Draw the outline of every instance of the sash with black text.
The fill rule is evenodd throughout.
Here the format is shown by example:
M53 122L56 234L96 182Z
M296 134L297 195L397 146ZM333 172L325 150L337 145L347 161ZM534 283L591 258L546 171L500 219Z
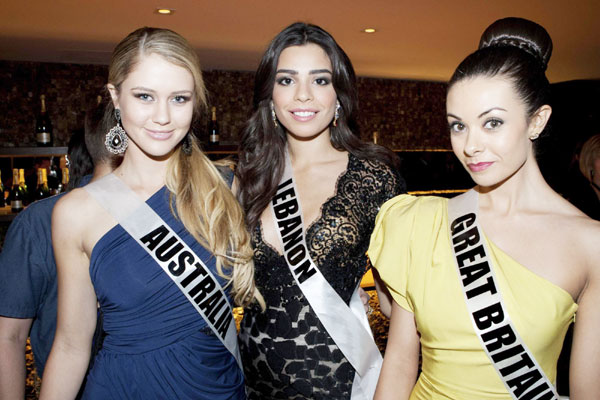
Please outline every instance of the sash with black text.
M124 229L156 262L173 281L206 322L211 329L235 358L240 368L242 367L238 346L236 328L231 306L220 283L203 261L146 202L142 201L131 189L114 174L110 174L84 187L100 205L110 213ZM163 251L166 245L170 251Z
M306 241L301 205L298 196L289 155L286 150L286 164L283 176L270 206L286 261L293 276L316 315L340 350L356 371L351 394L351 399L372 399L382 363L382 357L374 341L366 314L357 287L348 306L326 280L310 257Z
M474 189L448 200L448 217L451 241L459 278L472 323L477 336L483 348L503 383L514 400L550 400L559 398L554 387L522 339L511 321L501 295L500 290L486 243L478 222L478 194Z

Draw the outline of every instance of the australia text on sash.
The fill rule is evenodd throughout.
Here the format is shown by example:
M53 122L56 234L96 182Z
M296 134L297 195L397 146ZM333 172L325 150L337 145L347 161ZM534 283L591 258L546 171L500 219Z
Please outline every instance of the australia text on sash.
M228 302L221 291L220 286L213 276L208 272L194 253L185 249L184 245L179 238L172 234L165 225L161 224L158 228L154 229L139 239L156 257L161 262L168 263L168 272L173 280L179 284L184 292L190 297L203 313L203 317L215 327L223 342L232 320L232 316Z
M500 373L516 398L520 400L529 399L543 400L555 398L552 389L544 380L541 372L529 355L527 350L520 344L516 344L517 336L504 311L501 302L501 297L496 286L481 237L475 223L477 214L469 213L456 218L451 224L452 242L468 303L476 298L479 304L484 304L478 309L470 309L471 317L480 331L480 335L489 355L496 364Z
M309 256L308 250L303 239L303 227L300 208L294 188L292 179L290 178L279 185L276 193L272 200L273 208L277 225L282 237L285 257L287 261L293 268L293 272L301 284L316 273L316 269L312 266Z

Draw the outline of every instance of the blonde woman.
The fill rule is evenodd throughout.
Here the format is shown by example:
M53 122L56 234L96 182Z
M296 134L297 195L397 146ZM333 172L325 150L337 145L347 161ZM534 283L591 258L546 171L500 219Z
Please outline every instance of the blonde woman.
M58 270L59 293L57 330L41 393L41 399L73 399L78 392L88 364L90 344L96 321L96 305L98 301L104 314L105 342L88 376L83 399L245 399L243 375L240 367L234 325L231 320L230 302L245 306L261 295L254 289L252 255L241 209L222 175L200 150L191 131L192 122L205 104L205 90L197 57L186 39L167 29L142 28L133 32L118 44L113 53L107 87L113 100L106 116L117 119L106 137L107 148L116 153L124 153L122 164L108 177L69 194L57 204L53 217L53 238Z

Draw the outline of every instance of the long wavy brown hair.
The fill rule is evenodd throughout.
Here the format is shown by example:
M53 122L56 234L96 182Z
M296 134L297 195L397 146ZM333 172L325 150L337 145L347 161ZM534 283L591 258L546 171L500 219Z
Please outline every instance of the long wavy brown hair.
M358 112L358 95L354 69L347 55L330 34L318 26L299 22L287 27L273 39L263 56L255 76L253 113L247 122L242 132L239 153L239 161L236 171L238 182L238 198L245 212L248 225L252 230L257 224L261 214L275 193L284 170L284 157L287 140L285 129L280 124L276 127L272 120L270 108L278 61L281 53L287 47L304 45L311 43L320 46L329 56L332 66L332 82L341 108L337 126L330 125L331 142L334 148L347 151L357 157L378 160L396 168L399 160L394 153L383 147L361 141L356 116Z

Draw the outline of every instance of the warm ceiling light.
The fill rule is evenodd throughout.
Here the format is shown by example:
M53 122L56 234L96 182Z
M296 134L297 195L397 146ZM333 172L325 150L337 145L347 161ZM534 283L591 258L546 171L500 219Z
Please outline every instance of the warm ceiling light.
M156 9L156 11L158 14L166 15L170 15L173 14L175 10L173 9L164 8L160 8Z
M372 28L366 28L362 31L365 33L375 33L376 31L376 29Z

